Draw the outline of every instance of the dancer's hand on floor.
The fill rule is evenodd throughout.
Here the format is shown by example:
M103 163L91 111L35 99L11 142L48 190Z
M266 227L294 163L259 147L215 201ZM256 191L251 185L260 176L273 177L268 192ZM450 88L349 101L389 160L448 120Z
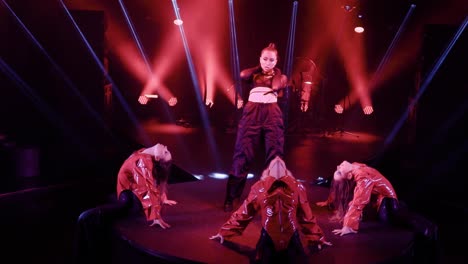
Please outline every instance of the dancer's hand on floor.
M349 227L345 226L344 227L340 229L336 229L332 231L335 235L339 235L341 236L352 233L357 233L357 231Z
M218 233L219 234L217 234L208 238L211 240L215 240L219 238L220 240L221 245L224 241L224 237Z
M320 240L318 246L317 244L318 250L321 250L324 245L328 246L332 246L332 243L330 242L325 240L325 237L322 237Z
M321 207L328 206L328 201L323 201L319 202L316 202L316 205Z
M173 200L164 200L163 204L172 205L178 204L177 203L177 201Z
M170 225L166 223L163 219L154 219L152 223L151 222L150 226L159 225L160 227L164 229L172 227Z

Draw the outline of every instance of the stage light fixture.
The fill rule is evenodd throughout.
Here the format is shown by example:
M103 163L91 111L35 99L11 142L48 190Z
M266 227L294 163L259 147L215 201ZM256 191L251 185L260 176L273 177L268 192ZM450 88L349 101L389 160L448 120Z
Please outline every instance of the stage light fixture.
M175 106L176 105L178 101L176 97L173 97L168 100L168 104L171 106Z
M215 179L219 179L223 180L228 178L230 176L224 173L220 173L214 172L215 173L210 173L208 177Z
M363 33L365 31L364 26L363 20L363 16L362 14L358 14L356 20L356 25L354 29L355 32L358 33Z
M198 175L194 174L196 175L192 175L199 180L204 180L205 176L203 175Z
M373 112L374 111L372 106L365 106L363 109L364 114L367 115L371 115Z
M145 105L147 104L148 100L148 98L142 95L140 97L139 95L138 101L140 104Z
M360 26L356 26L354 29L355 32L361 34L359 33L363 33L365 31L364 27Z
M148 103L149 99L154 99L159 98L159 96L155 94L147 94L143 95L140 95L138 99L138 102L143 105L146 105Z
M356 7L349 5L345 5L341 7L343 8L343 9L348 12L350 12Z
M213 104L214 106L214 101L211 99L206 99L205 104L207 106L210 108L212 108Z
M212 173L211 173L207 176L214 179L218 179L223 180L229 178L229 175L224 173L214 172ZM247 174L247 179L251 179L254 178L254 174L250 173Z
M335 112L338 114L343 114L344 110L344 107L340 104L336 104L334 108Z
M356 8L358 4L358 0L341 0L341 8L343 9L347 12L351 12L352 11Z

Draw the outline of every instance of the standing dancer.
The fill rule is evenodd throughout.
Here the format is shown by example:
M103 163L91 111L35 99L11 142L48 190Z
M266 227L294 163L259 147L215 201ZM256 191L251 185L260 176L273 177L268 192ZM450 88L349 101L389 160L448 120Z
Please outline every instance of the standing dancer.
M249 168L254 158L255 147L260 143L261 137L264 141L266 156L265 166L269 163L272 159L277 156L283 157L284 137L284 131L283 114L277 102L277 97L287 85L287 78L276 66L278 59L278 52L274 43L271 43L262 50L258 66L241 71L240 76L242 80L248 83L249 87L249 95L248 100L244 107L238 127L232 166L227 183L226 194L224 205L224 211L229 212L233 210L233 202L239 199L244 189Z

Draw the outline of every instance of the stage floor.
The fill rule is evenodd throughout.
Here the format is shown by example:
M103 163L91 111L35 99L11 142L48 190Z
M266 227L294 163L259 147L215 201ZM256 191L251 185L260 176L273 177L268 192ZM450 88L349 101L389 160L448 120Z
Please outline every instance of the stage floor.
M3 195L2 203L13 217L3 219L6 227L14 224L15 228L8 228L7 240L17 240L19 232L31 237L30 244L35 254L17 256L7 247L6 252L19 259L42 259L48 263L50 258L69 260L69 249L57 250L72 247L71 239L76 240L75 227L77 217L85 210L95 208L115 198L115 171L136 146L149 146L158 142L168 145L178 169L169 185L169 198L178 201L177 205L163 208L163 217L172 227L166 230L148 226L143 216L117 220L112 227L114 239L98 246L90 239L87 246L110 249L110 262L107 258L104 263L248 263L253 256L260 229L259 219L254 220L243 235L221 244L209 239L230 216L222 210L227 179L215 179L216 175L226 174L230 169L236 133L213 127L207 131L198 127L186 127L149 121L143 124L147 139L136 135L125 153L118 153L120 158L109 164L114 166L84 175L81 180L67 184L27 190ZM343 160L364 162L372 158L381 148L383 138L374 134L356 131L346 133L310 130L305 133L286 134L285 159L290 170L307 188L311 207L328 239L334 244L310 255L310 263L408 263L414 241L412 232L382 225L378 222L364 221L358 234L339 237L330 232L340 225L328 221L331 212L324 208L315 207L314 203L326 199L329 189L315 184L318 177L330 178L338 164ZM253 175L248 181L243 195L244 199L252 184L258 179L263 163L264 154L260 146L251 171ZM10 244L11 248L22 245L23 241ZM49 220L28 222L28 219L45 219ZM44 222L51 222L47 227L42 226ZM191 181L186 181L187 175L191 176ZM75 255L71 259L77 261ZM46 235L49 239L44 241Z
M164 230L158 226L148 227L144 216L127 218L120 220L114 225L114 229L128 247L154 257L154 260L162 260L173 263L249 263L254 256L255 246L261 230L260 215L256 216L241 236L226 240L223 244L209 239L210 235L215 235L222 224L229 218L230 214L223 211L222 207L226 180L207 179L199 181L173 184L169 187L169 198L178 201L177 205L165 207L162 213L166 222L170 224L171 228ZM337 236L331 233L333 229L340 228L340 224L328 221L331 213L328 209L315 206L315 202L325 200L328 194L328 188L320 186L306 185L310 204L319 224L325 232L327 239L334 245L325 247L320 251L311 253L309 257L310 263L363 263L409 263L409 257L413 240L413 232L384 225L376 221L364 221L358 234L342 236ZM257 179L250 179L244 193L244 199L251 185ZM121 251L113 253L113 259L125 259L118 254L126 254ZM149 263L152 258L148 257Z
M172 227L166 230L156 226L150 227L146 224L144 217L123 219L116 223L115 228L117 234L127 246L150 256L170 262L223 263L249 263L253 257L255 247L261 228L259 216L250 224L243 235L222 243L208 239L215 234L230 215L222 210L227 179L216 179L216 175L225 175L230 169L236 133L218 129L205 130L199 127L184 127L171 124L160 124L153 120L148 120L143 126L152 144L158 142L168 145L176 165L184 171L202 180L173 184L169 185L169 198L178 201L177 205L165 207L163 211L164 218ZM331 177L338 164L344 160L364 162L374 156L381 146L383 138L374 134L356 131L338 132L311 129L297 133L287 133L285 140L285 161L292 172L307 188L311 207L328 239L333 245L311 254L309 258L311 263L355 263L401 263L410 251L413 240L413 232L390 227L374 221L363 222L358 235L336 236L330 232L341 225L329 221L331 213L328 209L315 206L315 202L325 200L328 194L329 188L315 184L319 177L326 178ZM260 145L251 171L253 177L249 179L242 198L246 197L251 185L258 180L263 164L264 153ZM117 262L124 259L123 251L113 252L113 259ZM142 137L135 136L136 141L143 142Z

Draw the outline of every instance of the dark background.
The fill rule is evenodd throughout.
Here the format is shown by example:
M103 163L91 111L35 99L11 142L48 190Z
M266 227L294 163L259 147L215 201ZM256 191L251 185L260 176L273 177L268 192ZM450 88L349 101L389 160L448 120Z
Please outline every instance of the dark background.
M0 168L4 182L0 191L6 193L21 190L26 187L68 183L85 179L115 177L118 164L133 149L147 142L136 142L132 136L140 130L138 121L158 116L165 122L173 121L166 114L167 107L164 102L152 103L151 111L136 103L139 91L133 88L140 86L111 55L109 73L115 83L113 102L110 110L104 106L104 74L94 59L94 55L102 62L105 51L106 10L70 10L94 52L90 52L58 1L45 1L21 0L0 2L0 144ZM413 1L418 7L406 34L414 35L419 47L417 59L409 62L405 71L386 83L373 96L374 106L380 110L370 117L364 117L358 109L351 109L343 126L348 129L366 128L387 136L405 112L410 101L423 85L427 84L423 94L392 143L370 160L386 174L396 175L395 184L407 201L440 222L447 221L466 235L465 168L468 147L467 134L467 33L463 32L434 76L428 75L466 16L468 10L465 1ZM281 54L285 52L292 1L236 1L238 39L241 69L257 64L258 52L270 42L275 42ZM362 9L366 10L368 27L368 64L372 69L377 66L408 8L410 1L368 1L362 1ZM312 58L319 66L324 78L321 88L324 96L320 116L324 121L318 124L324 129L337 126L338 122L330 106L346 92L347 82L344 71L335 51L331 49L328 53ZM173 85L186 88L176 94L180 100L188 103L174 110L177 118L199 119L193 89L187 66L181 65ZM320 16L312 11L302 12L301 6L313 5L316 1L299 1L295 56L311 57L303 52L314 34L305 22L311 17ZM158 37L144 19L134 19L147 47L158 42ZM457 8L430 18L424 17L427 11L440 5L451 5ZM221 117L214 112L209 112L216 125L225 126L223 115L233 110L227 106L218 108ZM78 211L106 197L99 196L96 200L85 201L74 209ZM22 27L6 6L7 2L28 29ZM169 0L159 6L163 12L172 12ZM127 1L128 8L135 10L138 6L138 1ZM45 200L45 206L57 203L54 196ZM28 163L38 158L40 162L37 168ZM226 48L226 67L230 66L228 48ZM70 213L67 217L71 222L76 214ZM284 61L281 57L278 65L282 67ZM271 16L276 17L272 22L267 20Z

